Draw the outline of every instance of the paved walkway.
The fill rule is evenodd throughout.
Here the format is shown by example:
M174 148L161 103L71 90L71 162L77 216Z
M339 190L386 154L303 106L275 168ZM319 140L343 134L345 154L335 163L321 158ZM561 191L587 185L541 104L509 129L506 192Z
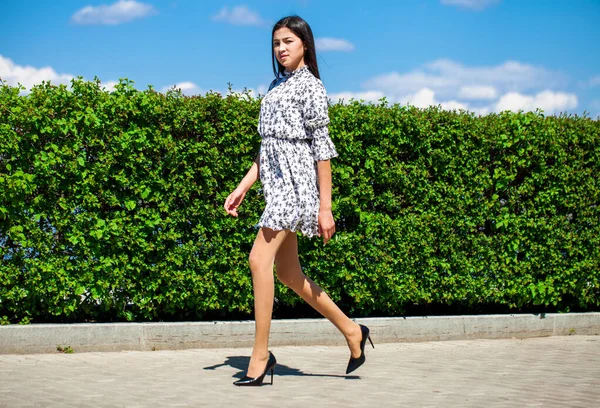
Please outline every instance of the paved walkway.
M600 407L600 336L571 336L525 339L379 344L374 333L375 349L367 349L367 363L349 377L344 374L349 353L346 347L277 347L272 350L278 359L273 386L239 388L232 385L232 381L241 376L247 365L249 349L207 349L143 352L97 352L68 354L0 355L0 407L181 407L185 406L240 407L353 407L357 406L380 407Z

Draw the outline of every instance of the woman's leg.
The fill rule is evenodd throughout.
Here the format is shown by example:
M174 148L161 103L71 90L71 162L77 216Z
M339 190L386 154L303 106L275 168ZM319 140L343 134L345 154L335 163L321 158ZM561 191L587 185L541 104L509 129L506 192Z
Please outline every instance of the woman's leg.
M287 236L281 245L275 257L275 261L277 276L280 281L294 291L322 315L332 322L342 333L345 337L351 352L352 357L357 358L361 355L360 344L362 334L359 325L348 318L320 287L302 272L298 256L297 239L296 234L292 233Z
M295 235L288 230L282 231L275 231L268 228L261 228L258 233L249 257L249 261L252 277L254 297L255 331L255 342L247 373L248 377L257 377L263 373L268 359L268 343L272 314L274 294L274 286L273 265L275 256L286 236Z

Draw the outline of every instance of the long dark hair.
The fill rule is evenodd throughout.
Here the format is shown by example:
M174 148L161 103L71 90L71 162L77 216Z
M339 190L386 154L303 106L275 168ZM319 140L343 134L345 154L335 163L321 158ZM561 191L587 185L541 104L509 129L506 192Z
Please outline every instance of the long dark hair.
M271 41L271 52L273 68L273 71L276 77L282 75L285 70L284 66L280 64L276 57L272 41L275 31L281 28L289 28L295 35L299 37L306 49L304 55L304 62L315 77L320 79L316 55L316 49L313 34L311 28L305 20L298 16L288 16L279 20L274 26L272 30Z

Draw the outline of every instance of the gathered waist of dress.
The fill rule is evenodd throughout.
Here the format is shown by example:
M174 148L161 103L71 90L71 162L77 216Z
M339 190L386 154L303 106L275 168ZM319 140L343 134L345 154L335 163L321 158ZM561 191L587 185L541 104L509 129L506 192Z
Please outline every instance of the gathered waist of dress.
M285 141L294 143L295 142L302 142L306 143L311 141L311 139L306 137L291 137L272 135L265 135L260 137L263 139L261 140L266 141Z

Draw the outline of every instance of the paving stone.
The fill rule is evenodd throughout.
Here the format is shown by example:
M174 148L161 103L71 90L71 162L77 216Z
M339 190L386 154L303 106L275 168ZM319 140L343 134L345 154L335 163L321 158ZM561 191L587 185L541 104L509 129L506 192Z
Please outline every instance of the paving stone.
M399 343L379 344L374 337L376 348L367 348L367 363L351 375L344 374L349 355L347 347L331 346L276 346L271 348L278 360L273 385L258 387L234 387L231 382L243 376L249 360L250 349L197 349L153 351L96 352L65 354L0 355L0 407L171 407L202 406L223 407L278 405L288 407L345 407L359 404L386 407L515 407L600 407L600 336L577 335L526 339L468 340L418 343Z

